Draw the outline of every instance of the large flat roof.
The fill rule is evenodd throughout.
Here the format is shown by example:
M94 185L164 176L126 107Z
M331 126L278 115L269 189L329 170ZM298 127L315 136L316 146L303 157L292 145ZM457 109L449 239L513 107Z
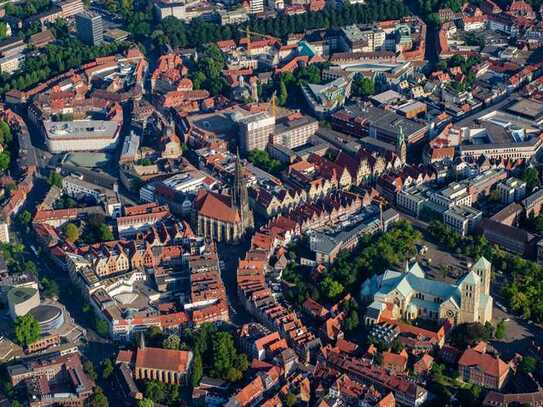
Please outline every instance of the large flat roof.
M539 101L528 99L519 99L504 109L512 113L520 116L529 118L531 120L538 122L543 119L543 103Z
M118 123L113 121L93 120L75 120L73 121L61 121L57 122L51 121L44 121L43 124L47 133L47 137L51 139L76 138L114 138L119 127Z

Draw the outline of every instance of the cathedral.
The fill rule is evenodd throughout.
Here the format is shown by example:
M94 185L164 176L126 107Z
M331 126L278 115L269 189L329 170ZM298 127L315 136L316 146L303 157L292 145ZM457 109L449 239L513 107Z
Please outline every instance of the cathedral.
M202 189L197 194L194 204L196 218L195 221L198 235L221 242L235 243L240 241L247 231L254 227L254 221L253 214L249 206L249 201L247 188L247 184L240 158L238 153L236 160L234 177L230 196L225 195Z
M400 319L411 320L419 318L440 321L448 320L452 324L480 322L482 324L492 320L492 312L493 300L490 295L491 263L482 256L466 274L455 283L448 283L426 278L424 272L416 262L411 266L406 263L405 269L401 272L388 270L365 281L361 290L361 296L364 301L370 302L365 317L365 323L370 325L386 320L396 320Z

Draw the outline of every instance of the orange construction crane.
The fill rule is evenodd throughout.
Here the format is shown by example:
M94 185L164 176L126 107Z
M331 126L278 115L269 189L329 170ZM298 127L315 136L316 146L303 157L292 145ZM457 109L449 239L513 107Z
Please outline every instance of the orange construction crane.
M272 115L277 118L276 98L276 91L274 91L271 97L271 103Z
M240 29L240 31L246 34L248 41L248 48L250 48L251 39L251 35L256 36L257 36L269 39L276 41L280 43L280 40L277 38L270 35L260 33L251 31L247 28L245 29Z

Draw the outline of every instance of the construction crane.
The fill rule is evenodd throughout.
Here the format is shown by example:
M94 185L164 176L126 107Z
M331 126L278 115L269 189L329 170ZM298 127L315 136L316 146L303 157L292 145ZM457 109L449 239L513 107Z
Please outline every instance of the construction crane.
M248 43L248 48L249 48L251 41L251 35L256 36L257 36L273 40L279 42L280 42L279 39L270 35L260 33L251 31L247 28L243 29L240 29L241 32L245 33L246 37L247 35Z
M276 92L275 90L272 94L271 99L271 103L272 115L277 118L276 98Z

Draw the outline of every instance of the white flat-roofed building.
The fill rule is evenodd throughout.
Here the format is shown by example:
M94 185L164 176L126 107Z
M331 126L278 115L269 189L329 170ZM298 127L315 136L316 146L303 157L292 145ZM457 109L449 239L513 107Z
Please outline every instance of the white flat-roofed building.
M446 188L438 192L430 194L430 200L440 206L446 208L450 208L453 206L461 205L472 206L472 197L469 192L468 185L460 183L453 182Z
M166 0L157 0L154 4L155 14L156 12L157 18L161 20L169 16L175 17L181 20L185 20L187 16L186 9L186 1Z
M11 74L19 68L25 59L25 54L18 54L14 55L6 56L0 59L0 72L2 73Z
M460 205L458 206L454 206L445 211L443 215L443 219L444 223L454 230L464 238L482 219L482 212L469 206Z
M169 188L178 192L183 192L185 193L197 191L202 185L206 177L204 174L198 171L194 171L192 172L187 172L175 175L163 181L162 180L162 184Z
M120 159L121 162L130 162L135 161L137 156L140 144L141 139L139 135L132 131L124 138Z
M307 143L312 136L316 133L319 128L319 124L317 120L309 116L303 115L299 113L294 113L286 117L278 120L275 126L275 129L272 136L274 144L279 144L288 148L291 149L301 146Z
M99 200L102 194L101 189L94 184L85 181L79 178L71 176L67 176L62 179L63 192L69 196L73 198L79 199L90 196L98 200Z
M421 211L424 207L425 203L428 202L428 196L429 190L428 186L422 184L403 189L398 193L396 198L396 202L399 208L413 216L419 217Z
M120 128L120 124L114 121L90 120L76 120L72 121L61 121L57 122L51 121L44 121L43 124L46 135L46 143L49 151L53 153L57 153L73 151L94 151L111 150L115 148L119 138Z
M61 9L62 16L65 18L71 17L79 13L84 12L85 8L82 0L66 0L58 3L58 5Z

